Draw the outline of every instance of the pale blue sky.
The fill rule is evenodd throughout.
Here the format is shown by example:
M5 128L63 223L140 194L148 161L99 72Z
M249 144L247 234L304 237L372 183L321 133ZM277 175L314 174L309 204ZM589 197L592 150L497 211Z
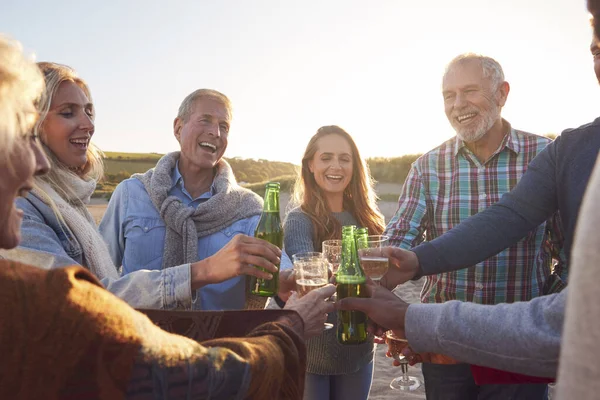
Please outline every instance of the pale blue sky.
M73 66L91 87L97 112L95 141L104 151L165 152L179 148L172 134L172 122L180 103L187 94L200 87L218 89L230 97L235 108L227 155L288 161L298 164L308 140L320 125L337 124L347 129L355 138L364 156L394 156L427 151L455 134L444 116L440 85L445 64L460 52L474 51L494 57L503 65L511 90L503 115L517 128L537 133L557 132L586 123L598 116L600 92L593 73L589 47L591 36L584 0L431 0L359 1L351 0L257 1L253 0L137 1L50 1L2 0L0 7L0 31L20 40L28 53L35 53L37 60L61 62Z

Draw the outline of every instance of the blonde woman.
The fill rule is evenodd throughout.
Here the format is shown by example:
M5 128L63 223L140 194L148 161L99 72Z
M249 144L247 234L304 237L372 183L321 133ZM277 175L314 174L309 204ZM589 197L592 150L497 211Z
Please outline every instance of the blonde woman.
M201 343L162 331L143 315L103 289L98 281L89 272L78 266L54 269L47 271L10 260L0 260L0 399L51 399L74 398L115 399L200 398L223 399L244 398L267 399L300 399L302 395L305 360L304 338L321 331L327 313L334 305L323 300L335 292L332 284L288 304L288 308L297 312L279 315L275 321L262 324L250 331L246 337L217 339ZM30 132L36 115L33 103L43 88L43 79L34 64L23 59L19 45L0 36L0 171L0 249L10 249L18 244L21 213L14 205L15 197L27 194L37 178L47 172L49 166L36 136Z
M320 251L322 242L328 239L341 239L341 225L356 225L368 228L370 234L381 234L384 229L384 218L376 206L371 177L354 141L346 131L337 126L324 126L310 139L302 159L302 169L294 193L295 203L298 207L290 211L284 224L286 252L291 256L299 252ZM367 399L370 388L373 370L373 343L369 342L358 346L342 346L337 341L334 328L307 342L308 357L304 399ZM330 314L330 322L335 322L335 315Z
M95 113L90 91L86 83L69 66L44 62L38 64L47 86L38 104L39 118L33 131L40 137L45 153L51 163L51 173L35 178L35 187L28 197L17 199L17 206L24 211L21 247L9 255L13 259L36 264L48 268L78 264L84 266L100 279L107 289L135 307L165 309L190 307L192 279L189 264L156 271L140 270L122 277L113 263L106 245L86 207L99 179L103 173L101 154L91 141L95 133L94 119Z

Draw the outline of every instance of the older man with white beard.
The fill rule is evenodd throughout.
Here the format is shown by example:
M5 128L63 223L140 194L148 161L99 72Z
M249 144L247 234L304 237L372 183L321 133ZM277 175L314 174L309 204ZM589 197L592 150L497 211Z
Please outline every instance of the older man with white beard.
M530 161L551 141L547 138L516 130L500 115L510 90L499 63L492 58L473 54L463 54L451 61L444 74L442 87L446 115L457 135L421 157L413 164L399 200L399 208L386 229L391 245L407 249L416 246L425 240L430 241L448 231L465 219L492 205L513 188L525 172ZM552 258L561 252L562 239L556 216L532 231L518 243L475 265L465 265L462 270L428 276L421 297L423 303L442 303L453 299L483 304L509 303L528 300L549 292L550 283L556 278L567 273L563 261L557 266L553 280L549 280ZM423 363L423 372L428 399L547 399L547 388L546 384L524 385L475 385L469 365L458 363L441 364Z

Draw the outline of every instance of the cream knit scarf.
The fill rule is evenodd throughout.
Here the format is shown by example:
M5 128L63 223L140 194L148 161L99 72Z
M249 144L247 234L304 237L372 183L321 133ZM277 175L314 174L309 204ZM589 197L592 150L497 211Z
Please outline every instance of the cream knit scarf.
M111 259L107 246L99 232L93 218L86 207L96 186L96 181L92 179L86 181L70 171L58 170L55 172L65 187L69 188L68 193L63 193L64 199L49 183L40 179L36 180L39 188L34 188L32 193L50 207L52 202L56 205L61 217L67 225L62 228L67 230L81 246L83 253L83 266L90 270L99 279L109 278L118 279L119 274Z

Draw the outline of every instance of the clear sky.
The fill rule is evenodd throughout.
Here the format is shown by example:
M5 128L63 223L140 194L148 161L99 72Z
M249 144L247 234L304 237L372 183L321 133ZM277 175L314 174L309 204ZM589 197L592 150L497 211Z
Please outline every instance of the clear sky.
M511 89L503 114L514 127L536 133L555 133L590 121L599 115L600 90L594 76L589 48L591 34L584 0L363 0L304 0L300 1L258 0L151 0L54 1L0 0L0 31L20 40L28 53L35 53L38 61L55 61L73 66L90 86L97 113L95 141L103 150L131 152L165 152L179 149L172 133L172 123L182 98L197 88L212 88L224 92L234 103L234 117L226 156L289 161L298 164L307 142L320 125L339 124L352 134L365 157L391 157L428 151L454 134L444 114L440 86L444 67L455 55L470 51L492 56L502 64Z

